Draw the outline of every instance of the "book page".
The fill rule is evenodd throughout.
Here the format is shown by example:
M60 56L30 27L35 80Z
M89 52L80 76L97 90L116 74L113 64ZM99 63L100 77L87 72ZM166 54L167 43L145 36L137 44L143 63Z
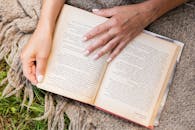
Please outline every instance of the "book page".
M172 60L177 60L173 59L177 46L168 42L154 38L146 34L142 33L131 42L126 47L118 56L108 67L100 90L96 100L95 105L99 107L117 114L136 122L143 124L148 125L151 119L152 113L163 85L163 81L165 80L168 69Z
M105 56L98 60L94 61L91 56L85 57L83 53L86 46L94 43L95 39L91 40L86 43L82 42L83 37L85 33L86 33L95 26L105 21L106 19L102 17L96 16L90 13L67 5L65 5L61 12L58 20L54 37L53 46L49 59L45 77L43 82L37 85L38 87L51 92L71 98L77 100L87 103L92 104L96 95L102 76L105 71L106 65L106 61L105 63L107 57Z

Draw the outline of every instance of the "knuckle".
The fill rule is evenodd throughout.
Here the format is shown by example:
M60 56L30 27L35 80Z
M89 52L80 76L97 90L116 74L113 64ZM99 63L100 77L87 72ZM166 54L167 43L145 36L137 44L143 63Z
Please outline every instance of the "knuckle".
M99 51L98 54L100 56L104 55L103 54L103 51Z
M113 49L114 46L116 42L114 42L110 41L107 45L107 47L105 49L108 51L112 49Z
M88 39L92 37L95 31L93 30L89 32L86 36Z
M93 45L91 45L87 47L87 50L91 51L94 50L95 46Z
M107 51L104 49L102 49L98 54L99 56L103 56Z
M99 26L95 28L94 33L99 33L101 30L101 26L100 28Z
M113 42L109 45L109 49L110 47L111 49L115 47L117 44L117 42Z
M105 49L105 50L109 50L113 48L113 43L109 43Z
M88 50L91 52L95 50L99 45L100 44L94 43L87 47L87 51Z
M104 49L100 51L100 54L103 55L106 53L106 50Z
M99 44L102 45L105 41L105 39L100 39Z
M98 45L100 45L100 46L105 44L106 40L107 39L103 38L98 41Z
M89 38L87 39L91 38L94 31L93 30L89 32L86 36L86 38Z

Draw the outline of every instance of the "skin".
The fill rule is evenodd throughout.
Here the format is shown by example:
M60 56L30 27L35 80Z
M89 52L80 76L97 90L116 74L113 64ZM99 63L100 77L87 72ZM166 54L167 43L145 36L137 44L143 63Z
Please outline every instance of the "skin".
M109 17L110 19L94 28L82 37L86 41L95 37L98 35L102 34L100 38L93 44L90 45L86 48L84 54L89 55L98 48L102 48L94 55L94 59L98 59L105 54L110 52L109 59L108 57L107 62L111 62L125 47L127 44L141 32L142 32L145 27L162 15L168 11L180 5L187 1L183 0L176 0L172 1L168 0L149 0L139 4L120 6L115 7L107 9L100 9L102 10L94 9L92 10L94 14L105 17ZM31 37L29 41L22 50L21 57L23 72L27 79L31 81L31 83L35 85L39 82L41 82L44 76L48 58L51 50L53 33L54 32L56 20L65 1L61 0L53 1L55 0L44 0L40 18L36 29Z

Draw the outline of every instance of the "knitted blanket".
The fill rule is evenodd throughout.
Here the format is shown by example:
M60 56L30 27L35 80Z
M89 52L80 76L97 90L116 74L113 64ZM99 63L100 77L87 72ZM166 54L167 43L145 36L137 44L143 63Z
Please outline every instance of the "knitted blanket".
M160 119L160 125L155 130L195 130L195 42L195 2L190 2L174 10L162 17L147 28L149 30L183 42L186 44L182 55L181 60L176 69L176 73L170 90L166 104ZM32 104L34 96L32 86L28 80L23 76L19 57L23 45L27 43L30 36L36 27L37 22L39 18L40 10L42 4L40 0L0 0L0 60L4 59L10 68L7 76L0 84L8 84L2 93L2 96L7 97L14 95L19 96L24 91L23 106L28 97L28 107ZM91 130L95 129L100 130L142 130L147 129L127 121L101 111L91 106L80 103L48 92L45 96L45 112L43 116L35 118L35 120L48 119L48 129L54 130L55 129L63 130L65 125L64 122L64 113L66 113L70 119L71 122L69 128L71 130ZM110 7L114 6L112 1L101 4L94 5L92 0L88 0L87 2L74 3L74 0L69 0L68 3L89 10L93 7ZM116 3L116 5L131 3L127 0L126 3Z

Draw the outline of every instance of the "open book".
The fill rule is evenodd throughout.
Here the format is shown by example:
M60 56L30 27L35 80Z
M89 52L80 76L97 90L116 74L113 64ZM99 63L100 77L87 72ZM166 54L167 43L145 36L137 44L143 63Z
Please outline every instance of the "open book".
M98 108L119 116L147 127L152 128L164 94L178 57L181 47L168 41L158 38L150 34L143 32L127 45L123 51L109 64L106 61L109 55L106 55L96 61L94 61L91 55L87 57L83 55L83 51L86 46L93 43L98 38L95 38L87 42L82 42L83 35L96 26L104 22L108 19L65 4L58 19L53 41L53 47L49 58L45 76L43 82L38 84L37 86L42 89L73 99L95 106Z

